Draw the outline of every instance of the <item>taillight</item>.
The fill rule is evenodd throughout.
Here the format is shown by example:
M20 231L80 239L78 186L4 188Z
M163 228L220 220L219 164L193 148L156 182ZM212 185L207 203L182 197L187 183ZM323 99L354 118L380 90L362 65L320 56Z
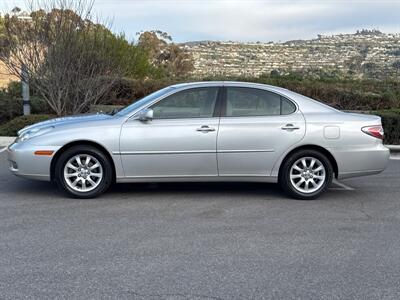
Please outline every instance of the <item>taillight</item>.
M376 125L374 126L367 126L362 128L362 131L367 134L376 138L383 140L384 135L384 131L382 126L380 125Z

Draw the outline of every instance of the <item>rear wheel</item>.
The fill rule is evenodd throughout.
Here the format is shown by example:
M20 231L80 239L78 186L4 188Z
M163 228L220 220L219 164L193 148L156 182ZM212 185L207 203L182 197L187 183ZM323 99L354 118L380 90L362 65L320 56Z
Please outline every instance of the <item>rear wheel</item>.
M105 154L96 148L91 146L76 146L66 150L59 158L56 163L55 172L55 178L59 187L69 195L78 198L92 198L97 196L106 191L112 183L112 168L111 163Z
M279 181L282 188L288 195L297 199L308 200L314 199L318 197L328 188L332 181L333 177L333 168L328 158L320 152L313 150L301 150L290 155L284 162L281 169Z

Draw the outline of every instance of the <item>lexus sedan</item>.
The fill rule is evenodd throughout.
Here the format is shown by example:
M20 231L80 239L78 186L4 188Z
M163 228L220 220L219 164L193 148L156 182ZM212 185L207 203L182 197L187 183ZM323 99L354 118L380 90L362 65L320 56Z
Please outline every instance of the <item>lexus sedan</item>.
M289 196L299 199L315 199L326 190L334 178L340 179L379 173L386 168L390 151L382 145L383 133L380 117L376 116L341 112L319 102L283 88L253 83L233 82L200 82L174 85L153 93L119 111L108 114L81 115L55 119L35 124L21 130L15 142L7 148L11 172L21 177L56 182L60 188L73 197L88 198L97 196L104 192L115 182L160 182L231 181L278 182Z

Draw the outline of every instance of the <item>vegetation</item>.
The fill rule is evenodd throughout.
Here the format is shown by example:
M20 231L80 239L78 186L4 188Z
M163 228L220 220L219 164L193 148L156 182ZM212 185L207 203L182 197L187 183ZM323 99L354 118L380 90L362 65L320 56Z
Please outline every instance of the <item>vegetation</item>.
M253 78L249 79L243 78L238 78L238 80L247 81L251 81L274 85L289 89L325 103L339 109L346 110L376 110L396 108L400 108L400 86L397 81L393 80L380 81L378 80L366 80L344 79L332 77L323 77L316 79L309 77L305 77L300 74L293 74L285 76L262 76L259 78Z
M4 26L0 59L4 62L11 73L23 80L24 76L24 67L29 74L31 87L43 98L57 115L83 112L92 104L96 104L120 77L127 76L134 78L144 78L152 74L153 70L146 53L143 49L127 41L123 34L117 35L112 33L106 25L94 22L91 16L91 7L90 2L83 0L74 1L66 0L55 0L51 1L39 1L39 9L30 11L30 19L21 19L15 15L5 15Z
M10 121L2 125L0 125L0 136L16 136L18 131L23 128L30 125L34 124L38 122L44 121L55 117L54 115L40 114L32 114L34 115L23 116L17 117Z
M5 123L22 114L23 108L22 98L21 91L21 84L18 82L11 82L7 89L0 89L0 125ZM46 102L39 96L34 93L31 93L31 112L34 114L51 114L53 113L51 109Z
M194 66L192 58L190 54L180 47L172 42L172 38L167 33L158 30L139 33L138 46L142 49L147 52L153 65L155 65L161 73L160 75L164 77L178 77L183 76L192 71Z
M326 77L322 77L317 79L298 74L286 75L288 76L276 75L267 75L255 78L245 77L230 78L224 77L209 77L200 79L196 79L184 77L178 78L172 78L150 79L144 81L127 78L124 78L114 84L116 84L106 96L103 102L105 104L126 105L154 91L171 84L196 80L203 80L207 81L218 80L228 80L252 82L274 85L289 89L325 103L341 110L366 110L364 111L400 108L400 86L396 80L389 81L342 79Z
M374 111L370 113L372 113L381 116L385 134L384 140L385 144L400 144L400 109L393 109L391 110Z

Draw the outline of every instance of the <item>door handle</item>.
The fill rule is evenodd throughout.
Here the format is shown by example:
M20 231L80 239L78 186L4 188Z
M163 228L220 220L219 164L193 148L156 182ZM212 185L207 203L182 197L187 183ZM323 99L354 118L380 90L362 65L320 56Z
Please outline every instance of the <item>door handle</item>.
M283 130L289 131L296 130L300 129L300 127L295 126L292 124L287 124L281 127L282 131Z
M197 131L206 133L209 132L215 131L215 128L210 127L206 125L205 125L201 126L202 127L196 129Z

